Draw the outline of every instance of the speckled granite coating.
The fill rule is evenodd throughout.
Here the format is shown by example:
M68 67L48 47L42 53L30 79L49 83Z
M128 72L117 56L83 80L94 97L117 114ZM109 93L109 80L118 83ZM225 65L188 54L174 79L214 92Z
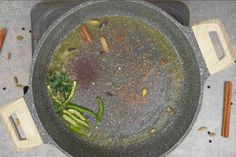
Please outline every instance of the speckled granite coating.
M224 156L229 157L236 156L235 146L236 148L236 137L234 133L236 130L235 124L236 114L235 105L232 106L232 115L231 138L227 140L220 137L223 95L223 82L226 80L231 80L235 85L236 75L236 67L235 65L225 71L210 77L207 79L204 88L203 99L202 106L197 119L188 135L182 143L172 152L167 156L174 157L191 156L196 157L200 156L204 157L213 156L220 157ZM22 90L16 89L13 83L13 76L17 75L22 84L27 84L29 77L29 73L31 65L31 39L30 41L31 34L27 33L30 28L30 10L38 1L0 1L0 15L5 15L0 17L0 27L8 26L8 35L3 49L1 54L0 67L0 79L1 77L0 86L2 87L6 86L8 90L0 92L0 105L3 105L20 97L23 96ZM235 1L226 1L222 2L218 1L186 1L185 3L188 5L191 13L191 24L194 24L200 21L215 18L219 18L224 24L229 37L232 41L236 41L236 36L234 35L236 32L236 21L231 19L236 19L236 13L235 9L236 5ZM1 133L0 137L0 141L5 141L0 143L0 156L6 157L19 156L58 156L56 157L65 156L57 149L50 145L46 145L24 152L16 152L13 144L3 125L0 125L0 129ZM216 137L210 138L205 134L201 134L195 130L203 126L207 126L209 130L217 133ZM20 34L26 38L21 42L16 41L15 37ZM6 54L10 51L12 52L12 58L9 62L5 58ZM22 31L20 27L25 27L27 31ZM236 93L236 88L234 84L233 88L233 92ZM214 142L211 144L208 143L209 138ZM236 43L233 42L234 49L236 49ZM210 89L206 88L207 85L211 85ZM235 97L233 97L233 102L235 102Z

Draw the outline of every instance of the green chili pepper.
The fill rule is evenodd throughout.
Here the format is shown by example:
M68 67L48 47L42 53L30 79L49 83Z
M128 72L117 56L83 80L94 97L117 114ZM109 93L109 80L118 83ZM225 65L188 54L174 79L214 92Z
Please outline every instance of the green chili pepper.
M60 76L61 77L57 77L56 80L55 78L51 84L53 88L56 88L63 82L64 78Z
M69 109L68 111L75 115L79 118L84 121L87 121L87 119L79 112L73 109Z
M101 97L97 97L98 107L97 119L96 117L97 121L97 122L101 123L102 121L104 110L104 106L103 101Z
M82 128L76 126L70 125L69 127L71 131L77 134L82 135L86 135L85 129L84 131Z
M71 103L70 101L69 103L67 103L64 107L63 105L62 109L73 109L81 113L85 113L95 118L97 118L97 114L91 110L85 107Z
M49 94L52 98L54 102L55 100L56 104L61 104L63 103L54 96L52 91L49 85L47 86Z
M89 125L85 122L81 120L68 111L67 110L63 110L63 114L67 115L69 117L75 121L77 125L74 126L80 125L85 126L83 127L89 128Z
M63 104L63 105L66 104L74 97L76 89L76 81L74 81L73 84L71 91L67 99Z
M67 115L62 115L62 118L70 125L76 126L77 124L72 118Z

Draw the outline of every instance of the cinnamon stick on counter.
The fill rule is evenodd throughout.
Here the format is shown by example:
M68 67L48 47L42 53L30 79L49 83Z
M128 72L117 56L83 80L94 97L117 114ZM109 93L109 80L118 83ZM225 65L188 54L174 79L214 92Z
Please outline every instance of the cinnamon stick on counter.
M5 38L7 32L6 29L1 29L0 32L0 53L1 51L1 50L3 46Z
M226 137L224 138L229 138L230 121L231 104L232 90L232 83L231 81L227 81L226 83L225 81L224 98L224 105L223 118L222 127L221 136Z

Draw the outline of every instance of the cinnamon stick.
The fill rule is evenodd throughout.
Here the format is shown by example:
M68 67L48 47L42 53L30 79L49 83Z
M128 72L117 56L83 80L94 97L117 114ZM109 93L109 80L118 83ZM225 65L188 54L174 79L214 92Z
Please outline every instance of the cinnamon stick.
M80 33L85 43L88 44L92 42L92 39L87 27L88 26L84 24L80 26Z
M232 90L232 83L231 81L227 81L226 83L225 81L224 98L224 105L223 118L222 127L221 136L226 137L224 138L229 138L230 121L231 106Z
M4 43L5 37L7 32L6 29L2 29L1 31L0 29L0 52L2 48Z

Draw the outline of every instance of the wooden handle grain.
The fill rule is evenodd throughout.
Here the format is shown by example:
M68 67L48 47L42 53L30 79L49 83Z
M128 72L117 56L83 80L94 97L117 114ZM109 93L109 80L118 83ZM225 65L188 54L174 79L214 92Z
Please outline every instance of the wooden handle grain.
M199 23L193 26L192 27L195 36L200 49L210 74L212 75L217 73L233 65L234 63L234 50L230 41L227 33L225 30L224 25L220 20L216 19L211 19L213 20L207 20ZM217 55L217 51L216 50L222 48L223 56L219 58ZM210 33L210 32L214 32L216 39L212 40Z
M0 29L0 52L1 50L2 49L5 38L7 32L6 29L2 29L1 31Z
M224 138L229 138L230 121L231 105L232 89L232 82L228 81L225 83L225 87L224 91L225 89L224 99L224 103L223 120L222 127L221 136L226 137Z

